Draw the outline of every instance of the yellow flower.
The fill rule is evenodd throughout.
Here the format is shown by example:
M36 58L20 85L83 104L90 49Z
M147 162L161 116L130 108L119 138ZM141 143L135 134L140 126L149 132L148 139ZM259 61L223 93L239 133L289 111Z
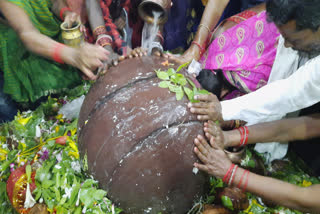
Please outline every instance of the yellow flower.
M75 142L73 141L68 137L68 140L69 144L68 144L74 151L78 152L78 149Z
M258 207L263 208L263 206L262 206L258 203L257 202L254 198L251 202L249 207L245 210L244 211L244 212L250 214L254 214L250 211L252 207L254 205L260 206Z
M61 118L62 120L63 116L64 115L60 114L56 116L56 119L60 120Z
M17 119L18 123L19 123L24 126L27 124L32 117L32 116L25 118L24 118L19 114L18 113L18 118Z
M312 182L304 180L303 179L302 187L308 187L312 185Z
M61 126L56 126L55 129L56 134L59 130L61 128L59 127Z
M8 153L8 151L1 148L0 149L0 159L1 161L6 160L6 157Z
M6 137L2 136L0 136L0 141L1 143L5 143L6 141Z
M79 159L79 153L77 152L69 151L68 155L71 156L76 157L74 158Z

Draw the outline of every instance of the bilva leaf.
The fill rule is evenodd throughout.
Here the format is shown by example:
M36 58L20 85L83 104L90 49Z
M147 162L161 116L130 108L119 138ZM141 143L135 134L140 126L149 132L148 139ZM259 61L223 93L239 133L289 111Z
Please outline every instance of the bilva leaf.
M169 80L169 76L167 72L161 71L159 72L157 72L157 77L162 80Z
M177 72L172 68L169 68L167 72L169 76L171 76Z
M184 93L180 85L180 90L176 92L176 98L178 101L183 99Z
M187 87L183 87L184 91L185 92L187 96L190 101L193 100L193 91L189 88Z
M159 83L159 87L162 88L168 88L171 83L169 82L171 81L162 81Z
M179 91L180 87L180 86L175 85L171 84L170 83L169 88L170 91L175 93Z
M193 81L188 78L187 79L188 83L193 87L191 88L196 88L196 87Z
M179 66L177 70L178 73L182 68L189 66L188 65L192 62L186 62L188 63L185 63Z
M175 74L170 77L170 81L172 81L172 82L183 86L187 84L187 81L183 74Z

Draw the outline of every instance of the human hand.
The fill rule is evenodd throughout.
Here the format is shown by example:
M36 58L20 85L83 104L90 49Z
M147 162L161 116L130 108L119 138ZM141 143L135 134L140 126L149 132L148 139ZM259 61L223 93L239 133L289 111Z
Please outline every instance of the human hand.
M109 52L101 47L99 46L93 45L86 43L84 44L78 48L74 48L70 49L72 50L71 54L67 53L66 54L66 63L78 68L78 69L82 71L83 74L91 80L94 80L98 77L92 72L94 71L98 68L103 66L103 61L108 60L108 58Z
M146 56L147 54L147 50L145 50L145 49L141 47L138 47L132 50L131 51L128 56L128 58L139 57Z
M223 178L226 173L230 167L232 163L231 162L223 150L219 148L212 148L208 143L204 137L199 135L194 141L195 145L194 151L203 164L198 163L194 163L194 167L206 172L211 175L212 175L218 178Z
M81 23L81 19L80 15L77 14L77 13L70 11L66 11L65 13L64 22L67 23L67 27L70 28L72 28L75 23Z
M226 140L225 133L226 132L223 132L219 124L209 120L208 122L204 123L204 131L207 138L210 142L210 144L212 147L217 149L218 148L223 149L227 147L228 147Z
M164 53L164 57L168 58L172 61L179 64L184 64L192 61L193 59L197 61L200 59L200 53L198 49L196 49L192 44L188 50L184 52L184 54L180 56L176 56L169 53L165 54Z
M195 114L198 114L197 119L203 121L211 120L214 121L223 121L222 116L222 112L221 105L218 99L214 94L211 93L207 95L198 95L194 96L194 99L199 101L201 102L195 103L189 103L188 106L189 107L191 112Z

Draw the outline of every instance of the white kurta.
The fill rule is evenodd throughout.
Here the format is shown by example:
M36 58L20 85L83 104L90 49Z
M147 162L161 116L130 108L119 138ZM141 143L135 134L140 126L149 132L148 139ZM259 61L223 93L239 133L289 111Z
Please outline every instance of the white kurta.
M284 41L283 37L280 37L275 61L270 76L269 80L267 85L254 92L235 99L221 102L222 108L222 115L224 120L231 120L238 119L247 121L249 125L270 121L278 120L282 118L287 114L310 106L316 103L320 102L320 56L310 59L299 57L298 52L284 46ZM257 144L255 148L258 152L269 152L271 156L269 160L278 159L284 157L287 151L287 144L270 143L268 144Z

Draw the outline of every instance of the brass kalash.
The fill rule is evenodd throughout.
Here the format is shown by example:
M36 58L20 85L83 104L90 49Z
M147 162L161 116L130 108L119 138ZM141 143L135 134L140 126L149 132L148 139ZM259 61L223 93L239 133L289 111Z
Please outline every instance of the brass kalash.
M142 0L142 1L139 5L138 10L140 17L146 22L150 24L152 24L154 21L153 12L161 12L161 15L159 19L157 24L160 25L164 24L167 20L169 11L172 5L172 1L170 0Z
M65 44L71 47L79 47L83 42L84 44L84 36L80 29L81 25L81 23L79 22L74 22L70 28L69 28L67 23L65 22L63 22L60 27L62 31L62 37L64 44Z

